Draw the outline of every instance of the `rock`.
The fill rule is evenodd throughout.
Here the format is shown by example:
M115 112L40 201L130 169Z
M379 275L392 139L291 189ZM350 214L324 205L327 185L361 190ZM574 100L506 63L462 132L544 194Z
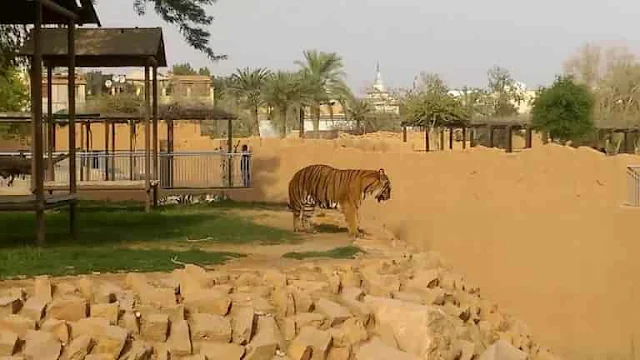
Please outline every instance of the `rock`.
M168 307L155 307L147 305L142 305L138 307L138 311L139 311L142 317L151 314L166 314L172 322L186 319L185 318L185 308L183 304L178 304Z
M14 287L4 290L0 290L0 297L18 298L19 299L24 302L27 298L25 289L23 288Z
M222 342L227 343L231 341L231 335L232 331L231 327L231 323L229 319L219 315L211 314L196 313L191 316L191 337L194 341L199 340L204 340Z
M87 275L82 275L77 282L77 286L80 293L82 297L88 301L94 301L94 297L95 285L91 279Z
M366 305L360 301L364 298L364 292L360 289L349 288L347 289L343 289L340 300L344 306L345 305L351 313L362 320L364 325L367 326L370 320L372 312L370 308Z
M68 346L65 347L62 353L61 360L83 360L92 349L94 345L92 338L88 335L81 335L70 342Z
M457 290L464 290L465 286L464 280L462 276L458 274L454 274L449 272L443 271L440 275L440 279L439 283L440 287L446 290L452 291Z
M185 300L190 298L191 296L196 295L203 290L211 288L214 284L213 279L206 275L206 271L204 274L199 271L195 265L189 267L191 273L187 272L187 269L176 269L172 274L179 284L180 295Z
M380 274L370 269L369 271L363 272L363 284L368 294L375 296L387 297L391 297L391 294L400 290L401 283L398 275L392 274Z
M18 335L12 331L6 330L0 330L0 356L12 356L16 352L18 343Z
M426 269L414 273L413 277L407 281L404 287L408 290L420 290L431 289L439 286L440 282L440 269Z
M17 334L20 338L24 339L28 330L36 330L36 322L32 319L19 315L10 315L0 319L0 330L8 330L13 332Z
M338 274L334 273L335 274L330 274L328 278L329 287L332 294L339 294L342 286L341 284L341 280Z
M310 294L306 291L294 288L290 288L291 294L293 295L295 306L295 312L309 312L313 311L313 307L314 305L313 300Z
M27 332L25 339L24 355L25 355L27 359L50 360L58 360L60 356L62 347L60 341L51 333L40 331L31 331L33 330Z
M189 325L186 320L182 320L171 324L170 333L167 343L172 357L175 356L184 356L192 354L192 346L190 338Z
M213 286L214 282L212 278L207 274L206 270L196 265L190 264L186 264L184 270L184 271L190 278L195 280L199 283L201 287L205 288Z
M45 304L51 302L53 298L52 295L52 287L50 279L48 275L35 276L34 291L34 297L38 298L45 302Z
M300 292L308 294L312 299L318 299L322 297L326 297L331 294L331 290L330 286L327 282L323 281L301 280L290 280L290 287Z
M304 359L307 355L306 359L321 360L325 360L327 356L332 343L332 338L330 333L326 331L316 329L312 327L304 327L293 341L289 347L289 353L292 358L297 360L300 359ZM310 357L306 354L310 348L311 352Z
M240 360L245 354L245 347L235 344L225 344L221 343L205 342L200 345L200 353L206 356L207 360Z
M54 297L59 297L74 296L79 295L79 292L75 285L69 282L61 282L53 286L54 289L53 292Z
M429 354L434 352L447 353L453 350L447 340L455 336L455 326L449 318L442 311L435 307L422 306L397 300L375 297L367 295L364 302L369 304L374 311L376 324L390 327L398 344L399 349L424 358Z
M152 356L152 360L169 360L170 358L169 348L167 344L165 343L156 343L153 349Z
M392 294L392 298L398 300L409 302L416 304L424 304L422 297L418 294L416 293L400 291L401 292L395 292Z
M130 348L118 359L121 360L150 360L153 350L153 348L142 341L133 341Z
M119 302L113 303L93 304L90 309L90 313L91 317L98 317L107 319L111 325L118 325L119 309Z
M10 296L6 297L0 297L0 318L3 317L18 313L21 308L23 304L22 299L14 296Z
M71 338L74 339L83 335L88 335L94 340L106 333L108 327L110 326L108 320L101 318L86 318L75 322L69 322L68 325L70 326L71 334Z
M58 339L61 343L66 344L69 342L70 336L70 332L69 327L66 321L51 318L47 320L40 326L40 330L50 332L54 334Z
M21 315L37 322L39 322L44 316L48 301L37 297L30 297L25 303L22 309L19 313Z
M332 301L325 299L319 299L315 304L316 311L324 315L329 321L330 326L335 326L340 324L352 316L348 309Z
M116 300L113 301L118 301L120 310L123 311L129 311L133 312L137 304L136 295L132 291L128 290L124 290L116 295Z
M140 324L141 334L142 338L149 341L153 341L162 342L166 341L169 328L169 319L168 315L164 314L148 314L148 315L141 317Z
M287 317L289 318L282 319L281 324L280 324L284 338L286 341L290 341L294 339L297 334L295 319L294 317Z
M242 345L246 344L251 341L251 337L254 331L255 326L257 319L253 308L241 308L236 311L232 311L232 325L233 329L232 334L232 339L233 343Z
M309 326L313 327L317 329L325 329L330 327L329 323L326 319L325 315L318 313L299 313L294 316L296 333L304 327Z
M361 319L355 318L349 318L338 328L329 329L333 339L333 345L339 347L344 347L348 348L361 342L368 340L368 333Z
M431 289L423 289L419 291L423 299L423 303L427 305L437 305L441 306L445 304L446 293L443 289L439 288L435 288Z
M247 346L247 354L244 360L257 360L266 359L271 360L278 349L283 350L286 348L285 343L279 328L274 318L270 316L258 316L257 329L255 336Z
M363 290L359 288L355 288L351 287L352 288L344 288L342 291L341 295L341 299L351 301L362 301L364 298L365 294Z
M258 286L262 284L263 282L260 273L252 271L248 272L244 272L238 276L235 280L236 287L237 286Z
M87 317L88 309L87 300L79 297L67 297L55 299L47 308L47 318L54 318L59 320L76 321Z
M362 284L362 278L360 274L357 270L350 266L349 267L339 272L340 280L341 278L341 284L343 289L349 287L360 288Z
M176 295L174 290L170 288L157 288L149 286L150 287L142 288L139 294L140 298L140 304L147 305L157 307L174 307L177 303Z
M421 358L409 353L401 351L386 345L377 339L373 339L369 342L361 346L355 357L356 360L385 360L389 359L398 360L421 360Z
M457 346L459 350L460 355L459 360L473 360L476 354L475 353L476 346L473 342L465 340L459 340Z
M90 354L85 357L85 360L113 360L113 358L108 354L100 353L98 354Z
M339 347L331 347L328 354L327 359L328 360L349 360L351 357L351 352L349 348Z
M508 342L504 340L498 340L486 349L480 356L477 360L523 360L527 359L527 354L522 351L517 349L512 345Z
M276 293L275 293L272 299L278 310L278 315L281 317L286 317L294 315L296 312L295 300L291 292L285 291L281 291Z
M270 269L266 271L263 275L265 282L272 287L277 290L285 288L287 285L287 279L286 275L281 272L277 270Z
M105 283L100 285L93 295L93 301L100 304L103 303L111 303L117 301L118 297L118 294L122 294L124 291L123 289L113 284L109 283ZM85 295L83 290L81 290L85 299L88 295ZM133 293L131 293L131 299L133 302ZM124 301L120 301L121 308Z
M203 290L184 301L185 308L191 313L211 313L223 316L227 314L231 305L231 301L229 297L221 294L219 292L210 290Z
M119 326L129 331L133 334L140 334L140 323L138 317L134 313L130 312L125 312L120 319L118 323Z
M107 354L113 359L118 359L130 335L125 329L111 325L106 327L105 332L98 336L97 335L96 344L91 354Z
M125 278L125 284L129 289L133 290L136 294L140 294L146 290L144 289L152 288L148 281L147 277L143 274L139 273L128 273Z

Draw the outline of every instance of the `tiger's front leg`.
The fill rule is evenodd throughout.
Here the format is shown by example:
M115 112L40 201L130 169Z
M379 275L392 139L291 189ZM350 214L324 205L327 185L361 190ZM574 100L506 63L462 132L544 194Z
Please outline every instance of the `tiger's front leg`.
M358 230L357 221L357 208L352 204L346 203L341 206L348 226L348 230L350 237L355 240L360 237Z

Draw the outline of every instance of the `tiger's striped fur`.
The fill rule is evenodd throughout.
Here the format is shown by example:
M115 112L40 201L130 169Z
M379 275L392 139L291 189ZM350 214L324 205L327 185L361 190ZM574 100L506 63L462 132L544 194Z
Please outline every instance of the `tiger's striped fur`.
M349 169L337 169L327 165L319 164L314 164L301 169L293 175L289 183L289 201L288 206L293 214L293 227L295 232L310 230L310 220L316 206L325 209L335 209L339 207L345 216L348 226L350 236L358 237L358 210L362 202L368 195L372 195L379 202L389 200L391 196L391 182L383 169L375 170Z

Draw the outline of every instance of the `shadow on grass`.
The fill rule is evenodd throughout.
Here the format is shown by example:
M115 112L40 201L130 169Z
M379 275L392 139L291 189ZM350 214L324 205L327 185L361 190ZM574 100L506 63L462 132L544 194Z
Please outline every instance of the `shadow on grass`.
M320 233L347 233L348 229L344 227L342 227L332 224L315 224L313 226L316 231Z
M360 253L364 253L364 250L354 246L345 246L336 248L326 251L319 251L297 252L292 252L286 253L281 257L300 260L310 258L322 258L345 259L350 259L354 258L356 254Z
M180 241L191 239L206 239L210 242L237 244L244 244L256 242L278 243L296 240L297 236L292 232L263 225L224 212L222 208L203 206L167 208L162 210L145 213L138 204L133 205L118 203L88 203L80 202L78 213L79 238L76 242L69 240L69 218L67 210L46 213L46 247L74 246L93 247L101 247L111 244L128 244L133 242ZM7 230L0 232L0 249L35 244L34 234L35 216L30 212L0 213L0 221Z

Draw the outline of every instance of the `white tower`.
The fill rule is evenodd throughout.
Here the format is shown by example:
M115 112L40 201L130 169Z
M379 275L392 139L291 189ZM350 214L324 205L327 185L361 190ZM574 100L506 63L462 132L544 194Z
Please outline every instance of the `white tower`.
M376 69L376 74L375 81L373 87L376 90L380 92L385 92L385 87L383 82L379 64L379 62L377 62Z

